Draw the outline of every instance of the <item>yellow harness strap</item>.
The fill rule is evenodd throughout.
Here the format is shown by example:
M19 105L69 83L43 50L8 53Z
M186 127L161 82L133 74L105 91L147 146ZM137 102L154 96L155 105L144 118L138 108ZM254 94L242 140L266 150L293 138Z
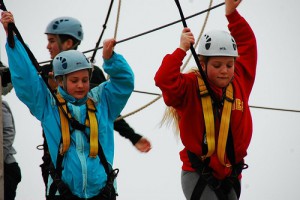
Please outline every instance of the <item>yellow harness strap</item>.
M63 155L69 148L70 144L70 136L69 123L67 118L61 109L64 109L65 113L67 113L68 113L68 116L71 117L69 113L67 110L66 103L64 99L63 99L59 93L56 95L59 102L62 106L62 108L60 106L59 109L61 125L62 141L62 145L59 153Z
M88 99L86 105L87 103L87 109L88 117L85 122L85 126L90 127L90 152L89 156L95 158L98 154L98 125L96 116L95 111L96 113L96 107L95 109L94 102L90 99ZM69 122L67 118L59 106L60 119L61 123L62 142L62 146L60 150L60 154L64 154L69 148L70 144L70 135ZM66 101L63 99L59 93L57 93L57 97L65 112L66 113L68 114L69 118L71 118L71 116L67 109Z
M96 107L95 109L94 102L90 99L88 99L87 102L88 116L89 120L90 132L90 152L89 156L94 158L97 156L98 152L98 124L95 112L96 112Z
M200 92L201 99L204 117L206 132L206 138L208 147L208 151L207 154L202 156L203 161L206 158L211 156L215 150L215 127L213 111L212 106L212 101L207 89L207 88L203 80L200 76L196 76L198 77L198 84Z
M229 167L231 166L230 164L226 164L226 154L225 156L226 149L226 145L228 136L230 121L232 107L233 101L233 87L231 83L230 83L226 89L226 97L224 101L224 104L222 114L220 127L219 134L218 144L217 153L219 160L223 166Z
M197 75L202 105L205 123L207 144L208 146L208 151L206 155L202 156L202 159L204 159L211 156L215 150L215 130L214 117L212 105L212 101L204 82L201 76ZM228 135L229 126L233 100L233 87L231 82L226 89L226 97L224 103L222 114L220 127L218 141L217 152L218 158L222 165L228 167L232 166L230 164L226 164L226 158L225 154L226 150L226 146Z

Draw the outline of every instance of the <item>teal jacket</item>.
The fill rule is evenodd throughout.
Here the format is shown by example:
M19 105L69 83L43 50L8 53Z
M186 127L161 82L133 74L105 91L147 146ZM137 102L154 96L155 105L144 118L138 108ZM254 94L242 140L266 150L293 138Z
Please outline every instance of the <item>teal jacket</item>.
M59 148L61 138L60 119L58 108L55 101L43 80L38 74L20 41L15 36L15 47L11 49L7 43L6 48L12 80L15 90L17 96L29 109L32 114L41 122L46 138L53 163L56 164L56 160ZM130 67L124 57L114 52L113 55L109 60L104 60L103 69L110 76L109 80L92 89L88 94L88 97L94 100L95 104L99 130L99 141L101 144L108 162L113 166L114 148L113 123L124 107L134 88L134 75ZM71 137L71 142L69 150L65 153L63 163L62 179L69 187L74 194L81 198L89 198L97 195L106 182L107 178L104 168L98 157L94 158L89 157L90 146L84 133L78 130L73 130ZM70 96L59 87L59 91L66 101L70 112L80 123L84 124L86 117L86 106L85 102L87 98L77 100ZM89 127L85 131L89 136Z

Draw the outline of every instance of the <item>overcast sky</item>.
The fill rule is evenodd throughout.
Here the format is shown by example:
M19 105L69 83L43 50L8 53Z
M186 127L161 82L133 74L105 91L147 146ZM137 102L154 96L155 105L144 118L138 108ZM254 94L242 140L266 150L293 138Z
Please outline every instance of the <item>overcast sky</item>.
M299 12L300 4L299 0L290 0L284 1L272 0L244 0L238 9L251 25L256 35L258 44L258 61L256 81L250 99L250 105L255 106L296 110L300 111L300 81L299 77L300 65L298 60L300 43ZM116 132L115 166L120 169L118 180L119 200L171 200L184 200L180 183L181 162L178 155L182 147L180 141L175 137L171 128L159 126L165 107L164 102L160 99L149 107L127 118L126 121L138 132L151 140L153 148L148 154L141 154L129 142L122 138ZM249 168L243 172L241 200L278 200L285 199L294 200L299 199L298 185L300 174L299 168L300 150L299 140L300 128L300 112L281 111L251 108L254 128L252 141L246 159ZM46 1L26 0L11 0L5 1L7 9L14 13L16 24L24 39L36 57L39 62L51 59L46 48L47 42L44 30L50 20L60 16L72 16L82 21L84 32L84 40L78 50L84 51L94 48L101 32L110 1L106 0L99 1L93 0L51 0ZM25 106L20 102L13 91L3 98L9 102L15 118L17 134L14 145L18 153L16 157L22 170L22 181L19 185L16 200L38 200L43 199L44 189L39 166L42 162L41 158L42 152L36 149L37 145L42 144L42 140L40 123L33 117ZM132 67L136 78L135 82L137 90L160 93L159 89L155 87L153 78L165 54L173 52L178 47L182 24L178 24L117 45L115 51L124 55ZM179 13L174 1L168 0L128 0L122 2L120 19L117 34L117 41L155 28L180 19ZM153 100L157 96L133 93L122 114L130 113ZM208 19L208 23L205 30L218 29L226 29L227 22L224 16L224 6L212 11ZM208 7L209 0L181 0L183 12L187 16L202 11ZM118 1L114 1L112 12L103 38L113 37L115 28ZM197 38L206 16L202 15L186 21ZM4 47L6 38L3 29L0 28L1 60L7 64L7 57ZM101 49L96 56L97 65L102 66ZM196 66L192 58L188 66ZM212 3L215 5L223 2L219 0Z

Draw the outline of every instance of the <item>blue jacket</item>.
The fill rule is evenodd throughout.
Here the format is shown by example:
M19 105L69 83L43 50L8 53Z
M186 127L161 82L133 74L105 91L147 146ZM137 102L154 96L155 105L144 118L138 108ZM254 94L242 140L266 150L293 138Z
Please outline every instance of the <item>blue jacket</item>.
M59 148L61 138L60 119L58 108L55 101L43 80L37 73L26 52L19 40L15 36L15 46L12 50L7 43L6 48L12 80L18 98L28 107L33 115L41 122L46 138L53 163L56 164L56 160ZM87 95L94 100L99 129L99 141L102 146L108 162L113 165L114 149L113 123L124 107L134 88L134 76L130 67L124 57L114 52L113 55L109 60L104 60L103 69L110 76L109 80L94 88ZM71 142L70 147L64 156L63 164L62 179L69 187L74 194L82 198L89 198L97 195L106 182L107 177L103 166L98 157L94 158L89 157L90 146L84 133L78 130L74 130L71 135ZM62 88L58 88L66 102L70 112L80 123L84 124L86 116L86 106L85 102L86 98L77 101L71 96L64 92ZM89 134L89 129L86 127L86 133Z

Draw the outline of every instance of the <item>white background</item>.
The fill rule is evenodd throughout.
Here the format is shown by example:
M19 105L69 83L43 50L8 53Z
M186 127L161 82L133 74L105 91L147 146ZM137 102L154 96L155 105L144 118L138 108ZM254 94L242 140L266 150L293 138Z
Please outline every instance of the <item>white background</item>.
M258 61L256 81L250 99L250 105L277 108L300 110L300 85L299 74L300 63L299 56L300 42L299 13L300 3L296 0L278 1L280 0L248 1L244 0L238 9L251 25L257 37L258 47ZM121 169L118 178L119 200L136 200L140 199L149 200L184 200L180 183L181 162L178 154L182 147L180 141L175 137L171 128L165 127L160 128L160 123L165 107L162 98L149 107L127 118L127 122L139 133L151 140L153 148L148 154L139 153L131 144L116 133L115 166ZM246 158L249 168L243 172L241 200L279 200L283 199L294 200L299 199L298 185L300 174L299 168L300 150L299 140L300 128L300 112L286 112L251 108L254 128L252 141ZM85 35L79 50L84 51L94 48L101 32L110 1L106 0L99 1L93 0L49 0L45 1L27 0L11 0L5 1L7 9L14 13L16 24L24 39L36 57L39 62L49 60L49 54L46 48L47 41L44 32L46 25L54 18L61 16L70 16L78 18L82 22ZM18 152L16 156L22 171L22 181L18 188L16 200L38 200L43 199L44 189L39 166L42 162L41 157L43 153L35 148L42 143L41 129L40 124L30 113L28 109L20 102L13 91L2 99L8 101L14 114L17 132L14 146ZM161 30L117 45L115 51L124 55L134 70L136 78L135 82L137 90L160 93L159 89L155 87L153 77L165 54L173 52L179 44L179 39L183 24L179 23L173 26ZM181 19L174 1L168 0L128 0L122 2L120 19L118 30L117 41L155 28L176 20ZM206 29L226 29L227 22L224 16L224 7L219 7L211 12ZM139 108L154 99L155 96L133 93L122 114L126 114ZM187 16L202 11L208 7L209 0L181 0L183 12ZM115 1L111 15L103 38L113 37L116 18L118 1ZM204 14L186 21L197 38L204 20ZM1 55L1 60L7 64L7 58L4 46L6 38L3 29L0 29ZM101 55L103 51L99 50L96 59L97 65L101 66L102 62ZM189 63L189 67L195 65L193 58ZM213 1L215 5L223 1Z

